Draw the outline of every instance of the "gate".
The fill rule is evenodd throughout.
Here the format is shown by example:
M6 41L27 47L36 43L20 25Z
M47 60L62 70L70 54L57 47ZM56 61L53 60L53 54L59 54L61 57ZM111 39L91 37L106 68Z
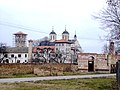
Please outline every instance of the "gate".
M88 72L93 72L94 70L94 61L88 61Z
M110 73L116 73L116 64L111 64L111 69Z

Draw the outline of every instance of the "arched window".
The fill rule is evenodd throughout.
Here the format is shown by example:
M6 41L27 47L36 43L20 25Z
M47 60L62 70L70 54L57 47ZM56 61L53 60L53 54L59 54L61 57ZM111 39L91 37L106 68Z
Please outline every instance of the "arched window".
M92 55L91 57L90 55L89 60L94 60L95 59Z

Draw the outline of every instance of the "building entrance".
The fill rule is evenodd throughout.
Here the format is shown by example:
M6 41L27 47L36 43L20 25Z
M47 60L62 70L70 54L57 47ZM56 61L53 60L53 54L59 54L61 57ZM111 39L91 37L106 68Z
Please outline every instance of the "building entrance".
M94 61L88 61L88 72L93 72L94 70Z

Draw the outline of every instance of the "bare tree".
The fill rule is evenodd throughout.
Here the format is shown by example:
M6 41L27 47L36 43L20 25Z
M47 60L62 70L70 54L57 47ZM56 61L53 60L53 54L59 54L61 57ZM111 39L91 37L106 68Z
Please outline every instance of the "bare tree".
M109 40L119 40L120 38L120 0L106 0L106 7L102 9L100 13L99 14L94 16L95 18L96 19L100 21L103 29L108 31L109 32L108 36L107 36Z
M43 41L48 40L48 37L43 37L43 38L35 40L33 40L33 46L39 46L40 42Z
M103 48L103 52L104 54L108 54L109 52L109 46L106 44L104 44Z
M3 59L7 57L6 54L6 47L7 49L6 44L2 43L0 43L0 64L3 60Z
M62 54L59 52L55 53L54 51L53 53L53 50L49 48L48 49L44 49L42 50L38 48L36 53L35 54L35 59L34 57L33 62L47 63L54 63L52 62L57 63L64 63L62 60Z
M39 46L39 43L42 41L39 39L37 40L33 40L33 46Z

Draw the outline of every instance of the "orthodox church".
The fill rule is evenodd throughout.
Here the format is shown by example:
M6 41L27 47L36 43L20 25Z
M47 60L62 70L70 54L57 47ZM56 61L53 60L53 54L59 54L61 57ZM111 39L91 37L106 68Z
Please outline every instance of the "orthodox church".
M75 34L73 39L69 39L69 33L66 29L66 26L65 29L62 34L62 38L59 40L57 40L57 34L55 32L53 27L52 26L52 30L49 34L49 40L41 41L39 45L40 46L55 46L55 52L57 48L58 49L60 50L58 51L63 51L61 52L66 51L70 49L75 49L77 53L81 53L82 51L82 49L77 39L77 35Z
M39 45L39 47L38 45L35 49L34 47L34 52L40 51L38 52L42 53L46 50L48 54L49 51L49 53L53 52L57 54L60 54L61 56L61 60L65 60L61 62L65 63L71 63L72 60L73 64L75 62L77 62L77 55L78 53L82 53L82 49L77 39L77 35L75 34L73 39L69 39L69 33L66 29L66 26L65 29L62 34L62 38L59 40L57 40L57 35L54 30L52 26L52 30L49 34L49 39L47 40L41 41ZM60 63L60 60L59 61Z

